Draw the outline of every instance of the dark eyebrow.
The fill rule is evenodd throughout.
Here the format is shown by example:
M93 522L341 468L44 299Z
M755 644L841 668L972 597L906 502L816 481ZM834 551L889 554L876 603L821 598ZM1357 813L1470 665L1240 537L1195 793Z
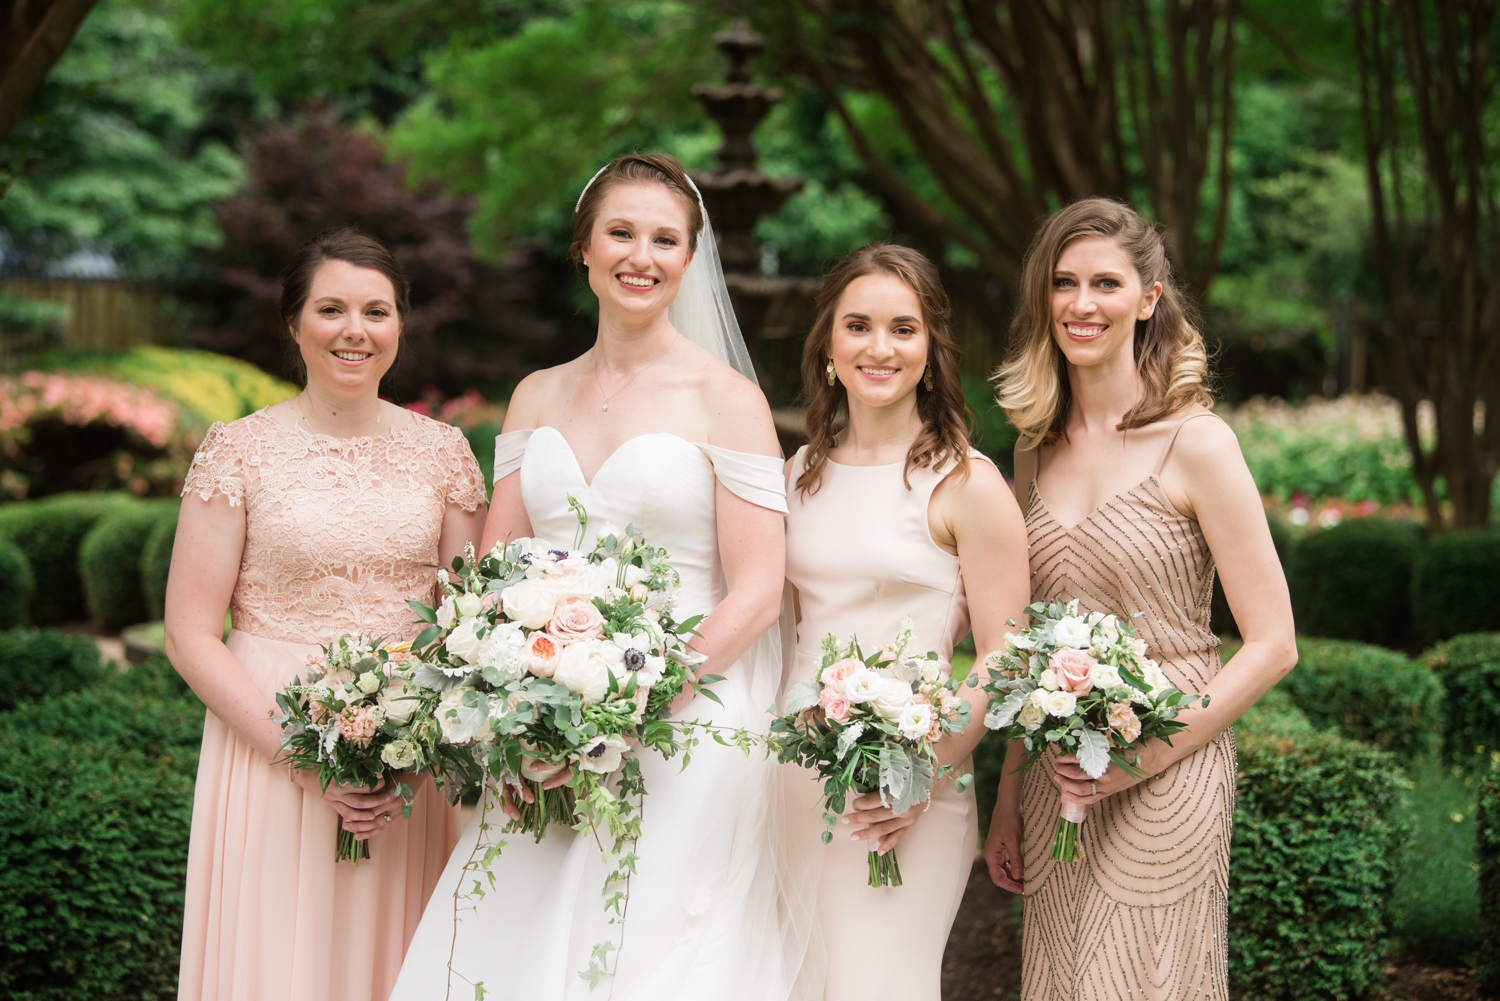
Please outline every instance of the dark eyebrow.
M845 313L843 319L854 319L866 322L870 322L870 318L864 314L855 312Z
M919 317L907 316L897 316L890 322L895 323L916 323L920 322Z

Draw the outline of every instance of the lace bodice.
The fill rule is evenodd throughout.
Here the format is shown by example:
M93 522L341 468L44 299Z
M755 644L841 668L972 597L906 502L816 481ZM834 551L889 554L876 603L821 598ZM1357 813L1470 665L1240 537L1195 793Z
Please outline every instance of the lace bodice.
M231 601L232 624L238 630L266 638L305 643L324 643L344 632L406 639L417 630L406 599L432 601L442 520L447 504L473 512L485 499L484 481L466 440L458 429L415 414L412 422L378 437L340 439L281 424L262 411L228 424L214 424L195 456L182 491L207 501L219 493L246 510L246 532L240 570Z

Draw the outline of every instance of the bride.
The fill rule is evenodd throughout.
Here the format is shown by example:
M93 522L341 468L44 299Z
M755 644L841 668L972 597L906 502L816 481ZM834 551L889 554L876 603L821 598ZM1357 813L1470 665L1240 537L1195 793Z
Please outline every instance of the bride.
M570 363L530 375L515 391L496 450L494 497L482 544L531 535L566 546L577 526L567 495L580 500L594 524L636 525L650 543L666 547L681 575L680 618L706 612L695 647L708 658L699 671L726 677L713 688L722 706L700 696L677 708L678 718L760 729L780 680L779 645L773 635L783 580L785 496L777 438L730 308L702 201L677 159L632 153L610 163L587 185L575 209L572 250L599 301L599 331L594 348ZM438 884L405 960L392 1001L471 997L479 983L490 1001L733 999L772 1001L788 996L790 975L782 943L767 808L773 769L763 756L703 741L689 765L642 754L647 793L624 923L608 924L602 891L609 868L593 838L555 823L539 844L528 835L502 835L504 801L477 810ZM488 866L493 880L463 867L502 839L505 848ZM594 987L580 975L600 953L610 974Z

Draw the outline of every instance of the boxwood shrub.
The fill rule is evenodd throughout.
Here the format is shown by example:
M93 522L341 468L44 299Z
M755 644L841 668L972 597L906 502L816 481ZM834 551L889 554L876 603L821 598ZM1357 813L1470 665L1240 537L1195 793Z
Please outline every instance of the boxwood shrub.
M18 703L53 694L83 689L104 680L114 672L112 667L102 664L99 649L90 637L76 634L65 634L49 630L14 629L0 634L0 712L13 710Z
M1413 584L1413 616L1422 639L1429 643L1460 634L1500 630L1500 532L1488 530L1445 533L1428 541L1416 562Z
M20 548L29 560L35 579L35 590L31 602L30 619L33 624L42 625L81 620L86 617L78 568L78 551L84 537L99 519L124 505L138 503L135 498L122 494L61 494L41 500L0 505L0 537Z
M1480 786L1476 818L1476 852L1478 863L1479 901L1479 939L1476 958L1479 984L1485 995L1493 997L1500 993L1500 774L1492 770Z
M107 628L117 628L147 620L148 614L142 585L141 566L144 547L165 512L159 504L126 504L98 520L81 542L78 556L79 570L90 619Z
M1222 583L1216 575L1212 596L1211 611L1211 627L1218 635L1240 635L1223 590ZM1291 548L1291 536L1286 526L1276 519L1268 516L1268 523L1273 543L1284 572L1287 565Z
M154 621L163 619L166 586L177 525L179 507L175 504L160 514L146 541L141 553L139 570L147 620Z
M23 625L29 620L30 605L35 588L35 579L29 560L21 549L10 542L0 539L0 628L11 628Z
M1238 739L1239 764L1229 887L1229 959L1232 996L1241 1001L1290 1001L1308 998L1357 998L1383 982L1388 924L1386 908L1396 881L1400 849L1408 832L1398 811L1407 784L1390 753L1327 732L1292 736L1246 734Z
M49 697L0 716L0 994L25 1001L81 1001L89 999L164 1001L175 996L192 794L203 719L202 705L189 697L161 697L168 679L133 676L172 670L163 663L136 666L117 683L107 682L87 691Z
M1469 767L1482 767L1493 751L1500 750L1500 633L1481 633L1455 637L1428 653L1428 663L1444 687L1446 708L1443 730L1444 753L1452 760Z
M1411 585L1419 544L1416 525L1371 518L1345 522L1330 529L1306 535L1293 546L1289 567L1289 581L1298 631L1309 635L1397 646L1408 638L1411 619Z
M1426 663L1413 661L1399 653L1378 646L1348 641L1303 638L1298 639L1298 666L1277 685L1304 712L1315 727L1323 729L1335 728L1345 736L1407 755L1418 755L1437 750L1439 735L1436 723L1442 715L1443 685Z

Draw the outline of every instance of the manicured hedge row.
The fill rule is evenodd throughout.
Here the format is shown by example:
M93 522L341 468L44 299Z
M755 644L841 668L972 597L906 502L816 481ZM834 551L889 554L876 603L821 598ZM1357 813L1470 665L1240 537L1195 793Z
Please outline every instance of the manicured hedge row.
M1428 657L1428 663L1445 689L1444 752L1451 760L1471 768L1484 768L1493 752L1500 750L1500 633L1483 633L1455 637L1433 650Z
M1487 997L1500 995L1500 772L1492 771L1480 786L1476 819L1476 853L1478 860L1480 931L1476 960L1480 987Z
M35 578L35 591L31 600L30 623L44 625L81 619L85 613L78 567L78 552L84 537L101 518L135 501L127 496L115 494L64 494L38 501L0 505L0 537L12 543L26 555Z
M1407 835L1397 809L1407 784L1391 753L1329 733L1246 733L1238 738L1239 766L1229 889L1229 954L1231 993L1238 1001L1290 1001L1309 998L1359 998L1383 982L1388 926L1386 907L1397 878L1400 849ZM1271 729L1298 728L1294 714L1262 714L1262 725Z
M1500 530L1449 532L1428 541L1417 558L1413 583L1413 615L1421 637L1426 644L1464 633L1500 631Z
M140 584L145 603L147 621L156 621L164 618L165 593L178 519L178 508L174 506L157 520L145 544L140 557Z
M0 539L0 628L11 628L22 625L29 621L31 601L35 590L35 579L30 562L22 550L10 542Z
M203 706L182 692L169 665L159 658L86 691L46 697L0 716L0 994L25 1001L82 1001L86 999L170 999L175 993L192 793L203 720Z
M168 517L175 519L176 502L128 504L98 521L81 542L78 559L90 620L108 628L116 628L144 621L148 618L141 571L144 548L158 524Z
M1309 534L1293 545L1287 574L1299 631L1310 635L1385 644L1400 644L1410 633L1413 573L1419 546L1417 525L1373 519L1347 521L1327 530Z
M0 634L0 712L12 710L17 704L51 695L84 689L104 680L113 673L112 668L103 665L98 647L89 636L64 634L49 630L14 629Z
M1436 750L1443 700L1442 683L1427 665L1381 647L1348 641L1301 638L1298 642L1299 665L1277 685L1318 729L1337 729L1343 736L1407 755L1420 755Z

